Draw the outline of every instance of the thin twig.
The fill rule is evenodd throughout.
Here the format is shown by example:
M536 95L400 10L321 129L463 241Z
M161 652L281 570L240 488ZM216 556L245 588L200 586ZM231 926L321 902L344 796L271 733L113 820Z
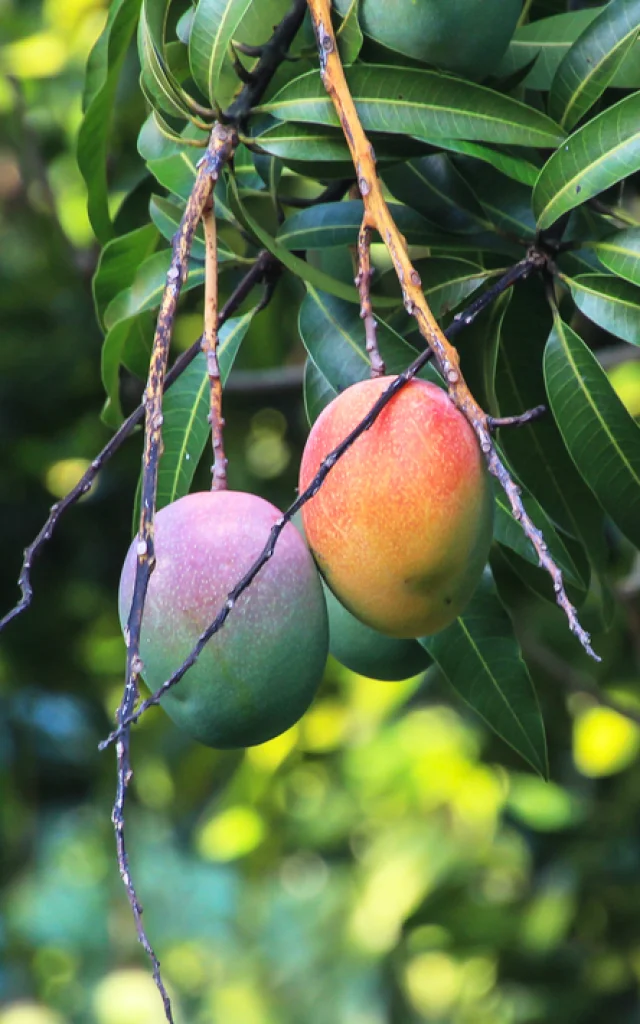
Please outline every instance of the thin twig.
M123 723L100 744L101 751L118 739L122 729L136 722L148 708L157 704L163 695L178 682L195 662L211 637L223 626L236 600L249 585L272 554L283 527L310 498L315 495L334 464L338 461L358 437L375 422L379 414L392 397L413 378L431 357L431 350L426 348L405 371L396 378L379 398L370 411L348 436L323 462L316 476L309 486L287 510L275 525L263 551L244 577L229 594L225 604L216 618L201 636L192 651L174 674ZM498 282L475 299L465 311L460 319L452 322L444 333L451 339L467 326L502 293L526 276L537 263L533 258L529 265L522 261L507 273Z
M487 422L489 427L492 432L498 429L503 428L518 427L525 426L545 415L548 410L546 405L539 405L521 414L507 417L499 417L487 416Z
M360 315L363 321L365 329L365 343L371 366L371 378L384 376L386 371L385 364L380 354L377 339L377 323L373 311L370 290L370 284L373 273L370 260L371 229L365 212L359 232L357 246L358 268L354 282L359 291L360 299Z
M125 632L127 651L125 686L117 717L119 724L126 720L135 706L138 696L139 677L143 666L139 654L142 617L149 580L155 564L154 525L159 461L162 449L162 400L171 335L180 292L188 271L188 259L195 232L222 168L233 153L237 137L233 130L219 124L214 127L206 153L199 163L195 182L179 227L173 241L173 253L158 317L145 396L145 437L136 569L132 601ZM142 922L142 908L137 896L130 872L124 833L124 812L127 790L132 777L129 746L129 733L125 730L119 737L117 745L118 778L116 796L112 813L119 868L135 921L138 937L152 963L154 979L162 997L167 1021L172 1022L171 1004L160 975L160 964L148 940Z
M204 331L202 341L202 349L205 354L210 387L210 420L212 431L213 462L212 469L212 490L225 490L227 485L227 460L225 456L223 437L224 420L222 416L222 383L218 360L218 336L217 323L218 289L217 236L215 215L212 203L208 203L202 215L205 240L205 288L204 311Z
M497 478L508 496L513 514L536 549L540 563L552 576L557 602L567 616L570 628L590 655L598 660L591 646L589 634L581 627L576 610L567 597L561 573L549 555L546 544L524 508L517 485L512 481L494 446L486 414L473 397L461 373L458 354L443 333L432 313L421 287L420 277L410 261L405 240L396 226L384 197L381 184L376 171L374 151L362 127L345 75L332 26L330 0L307 0L317 40L321 78L340 121L356 172L368 225L376 229L387 249L401 286L404 305L408 313L413 315L447 385L451 399L467 419L475 433L491 474ZM540 254L541 263L545 262L545 254Z
M99 473L121 447L144 417L144 405L140 403L91 463L84 475L65 497L51 506L48 518L30 545L25 549L18 583L21 593L19 601L0 621L0 632L14 619L28 609L33 599L33 586L31 580L31 572L34 562L52 536L61 517L89 491ZM222 326L237 309L255 286L278 265L276 258L269 251L263 250L247 273L242 279L225 304L219 315L218 327ZM191 347L179 356L167 374L164 385L165 391L176 381L200 352L202 339L198 338ZM255 312L265 307L261 303Z

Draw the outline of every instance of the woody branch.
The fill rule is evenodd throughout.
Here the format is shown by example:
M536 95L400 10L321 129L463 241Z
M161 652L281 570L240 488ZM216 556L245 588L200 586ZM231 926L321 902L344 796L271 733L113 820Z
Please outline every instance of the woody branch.
M345 77L331 21L331 0L307 0L316 35L322 81L338 115L356 172L358 185L364 206L363 226L377 231L387 249L401 286L404 305L408 313L414 316L421 332L447 385L450 398L465 416L475 433L491 474L497 478L508 497L514 517L519 521L524 532L535 548L540 564L551 575L557 602L566 614L570 628L590 656L599 661L591 646L589 634L580 625L576 610L569 600L565 590L561 572L549 554L544 538L527 514L521 499L520 489L512 479L500 458L491 436L491 421L475 400L461 374L458 353L439 327L422 291L420 278L409 258L405 240L395 224L383 195L381 184L377 174L374 151L363 129Z

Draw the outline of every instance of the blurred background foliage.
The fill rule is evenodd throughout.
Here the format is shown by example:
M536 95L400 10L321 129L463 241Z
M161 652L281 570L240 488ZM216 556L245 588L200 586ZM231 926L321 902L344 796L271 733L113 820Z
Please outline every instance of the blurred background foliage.
M311 713L285 735L245 753L218 753L192 743L160 712L151 712L134 731L135 790L129 811L129 849L149 932L175 999L177 1021L235 1024L488 1024L638 1022L640 1017L640 728L588 696L593 672L557 611L523 590L505 566L502 578L544 710L550 741L551 783L536 778L455 699L435 671L401 684L364 680L333 662ZM116 612L116 583L128 542L140 454L139 434L103 472L94 490L65 520L37 567L35 605L3 635L0 657L0 1024L151 1024L164 1018L118 877L109 816L115 778L114 756L96 751L118 701L125 657ZM74 153L85 59L106 18L102 0L4 0L0 5L0 200L2 204L0 388L0 600L3 611L13 603L22 548L38 530L53 499L65 493L109 436L98 415L103 398L99 372L100 337L89 287L97 257ZM231 486L255 490L283 507L291 501L306 427L297 372L303 354L281 289L241 353L240 370L290 364L292 371L249 391L240 373L226 400ZM596 680L608 695L640 708L640 580L632 574L618 582L620 606L612 630L594 638L606 658ZM135 137L144 114L133 51L123 73L112 156L125 201L118 214L121 230L145 223L148 197L136 154ZM178 324L178 346L198 336L198 297L187 301ZM614 381L635 413L640 413L640 383L634 364Z

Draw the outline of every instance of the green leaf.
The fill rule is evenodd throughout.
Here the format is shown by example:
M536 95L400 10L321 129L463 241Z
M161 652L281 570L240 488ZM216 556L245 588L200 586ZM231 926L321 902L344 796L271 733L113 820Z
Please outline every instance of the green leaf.
M525 104L481 86L434 71L371 65L354 65L345 72L364 130L416 136L429 142L457 138L527 146L554 146L563 140L563 133L549 118ZM284 121L310 122L333 126L340 123L317 72L313 71L289 82L268 102L258 108Z
M445 153L438 153L405 163L396 164L385 171L382 176L385 184L395 198L407 203L438 227L447 231L468 233L486 229L489 225L479 202L472 189Z
M640 228L629 228L611 235L591 246L601 264L615 274L629 282L640 286Z
M160 233L166 240L171 241L179 227L184 208L169 199L153 195L150 200L149 209L151 219ZM254 262L252 258L239 255L227 248L218 240L217 250L219 262L234 262L238 264L246 264ZM193 259L200 261L205 261L205 246L202 228L198 228L194 236L191 253Z
M363 44L363 36L358 19L358 6L359 0L351 0L336 35L340 56L344 66L352 63L357 59Z
M500 77L512 74L536 58L533 68L523 81L526 88L533 90L548 90L560 63L572 45L600 13L600 8L581 10L539 19L522 26L517 29L506 53L497 70ZM618 88L637 88L640 84L640 47L637 43L617 70L611 84Z
M119 397L119 367L123 363L126 346L133 346L132 334L136 332L140 335L139 345L149 345L149 336L153 337L154 318L148 316L149 312L159 306L166 281L166 275L171 259L171 250L163 250L147 258L139 267L132 285L122 291L111 301L104 314L104 322L108 330L102 347L101 366L102 381L107 395L107 402L102 414L104 421L111 426L118 426L122 419ZM183 293L203 284L204 279L204 265L190 262L188 279L183 286Z
M307 295L301 305L299 315L299 329L301 338L310 357L335 392L341 392L353 384L370 376L370 362L365 346L364 327L357 307L316 289L308 284ZM378 320L378 345L388 373L397 374L406 368L416 357L417 351L382 320ZM437 380L437 375L430 367L420 375L432 380Z
M434 144L451 152L475 158L476 160L493 167L505 176L528 186L534 186L539 173L539 167L527 160L508 152L475 142L453 139L439 139Z
M113 236L113 228L108 202L108 188L106 170L109 132L111 124L117 86L126 54L135 30L141 0L113 0L106 25L93 51L90 60L90 79L85 91L86 107L78 135L77 158L79 168L86 183L88 192L88 212L92 227L99 241L104 244Z
M421 638L420 642L437 664L459 696L482 718L491 729L514 749L544 778L548 773L547 751L543 721L534 688L513 631L512 623L499 598L488 568L473 598L461 616L450 626L434 636Z
M414 268L420 276L424 294L435 317L439 317L453 310L468 296L478 289L488 277L503 272L486 270L474 262L458 257L444 256L414 261ZM400 288L395 271L391 270L381 276L380 287L389 286L394 292Z
M610 333L632 344L640 345L640 288L628 282L606 274L588 273L573 278L561 277L570 289L576 305L586 317Z
M233 80L221 82L222 71L228 59L229 47L238 27L251 4L252 0L199 0L191 27L189 42L189 57L192 74L195 82L211 104L219 104L222 108L231 100L234 91ZM236 78L235 84L236 88L240 84Z
M551 115L563 128L571 129L593 105L607 87L637 39L640 26L640 0L611 0L582 33L564 56L555 74L551 85L548 108Z
M104 318L106 326L110 329L118 320L135 315L144 310L153 309L159 306L166 282L166 277L171 261L171 250L165 249L147 258L139 267L132 285L118 294L106 309ZM204 268L202 264L190 260L187 280L182 287L183 293L201 285L204 281Z
M601 509L575 467L552 416L548 414L525 428L500 430L500 444L518 479L537 500L554 522L568 534L581 540L591 557L599 564L604 560L603 517ZM495 387L499 415L513 415L547 402L542 363L544 350L551 327L551 318L541 283L532 279L513 290L512 299L503 321L498 354ZM523 344L523 332L526 328L526 344Z
M310 357L305 361L303 388L305 410L309 425L313 424L322 411L338 394Z
M532 239L535 234L535 222L531 208L531 188L492 170L468 157L460 156L455 159L456 165L475 193L485 216L493 228L519 238Z
M210 386L204 354L200 353L167 392L163 400L163 437L164 451L159 463L157 501L159 509L188 494L194 474L211 432L211 428L207 418L210 410ZM218 358L223 386L226 382L241 343L251 322L255 308L242 316L228 320L219 330Z
M101 352L101 376L104 389L107 397L101 416L106 425L115 429L119 426L123 418L119 390L119 371L124 362L125 347L134 344L136 336L139 346L149 346L153 338L155 319L151 312L147 311L117 320L107 332Z
M293 214L284 221L277 234L277 241L290 250L323 249L356 244L358 231L363 217L363 204L359 199L341 202L315 205ZM390 203L390 210L396 224L410 245L437 246L449 244L450 239L445 235L440 234L432 225L417 213L405 206Z
M475 399L486 411L496 413L497 407L495 392L495 382L498 350L500 342L503 320L511 300L511 292L507 291L501 295L453 340L460 357L462 373Z
M232 178L232 189L242 217L249 229L261 243L267 249L290 271L315 288L359 305L360 299L356 289L320 270L290 252L283 246L250 215L246 207L242 202L234 179ZM371 296L378 306L386 306L397 305L397 300L381 297Z
M104 329L104 313L111 300L120 292L131 285L141 263L154 252L158 241L158 232L152 223L109 241L102 251L92 284L97 317Z
M588 585L588 577L583 579L563 540L553 523L536 500L525 492L522 496L524 506L535 525L542 532L550 554L562 572L565 582L577 587L580 591L585 592ZM514 552L531 566L539 567L538 556L532 544L525 534L520 523L514 519L507 497L502 488L495 486L495 499L494 538L502 546ZM540 574L546 583L546 596L555 602L556 598L551 581L546 570L541 570Z
M545 230L562 215L640 169L640 92L626 97L604 111L569 137L548 160L541 171L533 192L533 204L539 230Z
M636 546L640 548L640 429L617 396L599 363L578 335L556 315L553 328L545 350L544 369L549 401L565 443L578 469L604 509L619 528Z
M138 30L138 51L141 68L141 84L148 100L153 107L175 117L182 119L189 116L189 107L183 96L181 87L169 69L165 59L165 25L169 6L165 0L142 0Z

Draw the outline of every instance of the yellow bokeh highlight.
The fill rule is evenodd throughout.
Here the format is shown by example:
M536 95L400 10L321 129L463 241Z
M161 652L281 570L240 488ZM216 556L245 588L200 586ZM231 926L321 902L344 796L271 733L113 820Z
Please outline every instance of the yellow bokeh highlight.
M18 78L48 78L59 74L66 64L68 53L64 40L54 32L43 31L24 38L3 47L0 57L2 71Z
M207 961L202 947L195 942L184 942L172 947L163 954L162 964L163 970L168 978L172 980L176 986L189 995L194 996L201 992L211 981L211 966Z
M299 745L306 751L318 753L334 750L341 744L348 730L348 711L340 702L332 700L325 700L313 706L302 719L300 723L301 740Z
M299 725L295 725L270 741L246 749L246 760L260 771L266 774L272 773L282 764L297 745L299 737Z
M0 1011L0 1024L65 1024L64 1019L55 1011L31 1002L19 1002L8 1006Z
M443 952L426 952L411 959L407 964L404 971L404 984L407 995L414 1008L428 1020L439 1018L454 1006L458 999L462 983L462 975L459 966L454 959Z
M275 1024L275 1020L269 1015L255 987L238 983L226 985L218 988L213 994L212 1003L213 1019L228 1024L271 1024Z
M636 724L609 708L593 707L579 714L575 720L573 732L573 755L576 766L583 775L595 778L614 774L627 768L636 758L640 749L640 730Z
M264 821L252 807L238 805L226 809L203 825L196 839L196 846L199 854L207 860L220 861L230 861L249 854L259 846L265 834Z
M608 374L609 380L618 396L632 416L640 418L640 360L626 362L612 368Z
M162 1017L161 1003L159 1008L159 995L150 972L142 969L122 969L110 973L99 982L94 991L93 998L93 1006L96 1024L157 1024ZM172 995L175 1017L179 1019L180 1011L176 1004Z
M169 806L173 801L175 793L175 788L172 776L165 764L160 758L148 757L138 763L135 773L135 784L137 794L142 803L155 810L160 810Z
M47 491L57 498L62 498L75 486L90 466L89 460L78 458L69 458L56 461L50 465L46 471L44 480ZM88 496L89 491L83 498Z
M521 821L531 828L543 831L555 831L571 826L581 816L582 810L578 800L566 790L556 784L533 775L514 774L510 777L508 804L509 810Z

